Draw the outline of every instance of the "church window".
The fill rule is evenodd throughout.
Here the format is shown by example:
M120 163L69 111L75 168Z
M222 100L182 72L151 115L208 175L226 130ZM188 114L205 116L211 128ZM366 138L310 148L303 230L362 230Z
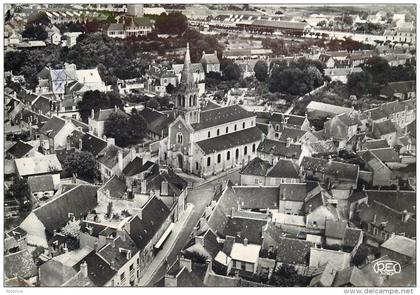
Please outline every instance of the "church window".
M208 132L208 138L212 137L211 136L211 132L209 130Z
M226 127L226 133L230 132L229 131L229 127Z
M178 133L177 136L177 142L178 144L182 144L183 142L183 137L182 133Z
M275 125L275 130L278 131L280 131L280 125L278 124Z
M189 98L189 106L192 106L193 104L193 98L191 95Z
M230 151L228 151L227 154L227 160L230 160Z
M244 149L244 155L247 155L247 146L245 146Z
M256 147L255 142L252 147L252 152L255 153Z
M239 149L236 149L236 156L235 154L237 160L239 157Z
M242 127L243 125L243 129L245 129L245 123L244 121Z
M217 136L221 135L220 134L220 130L218 128L217 130Z
M199 170L199 164L200 163L196 162L196 170Z
M221 154L218 154L217 158L217 162L220 163L221 161Z
M235 123L234 127L234 131L238 130L237 129L237 125Z
M210 166L211 164L211 159L209 156L207 159L207 166Z

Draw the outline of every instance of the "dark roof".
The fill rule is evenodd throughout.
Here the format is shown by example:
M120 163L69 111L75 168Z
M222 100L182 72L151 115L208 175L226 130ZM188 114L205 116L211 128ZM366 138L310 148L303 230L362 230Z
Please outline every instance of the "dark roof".
M47 203L43 206L36 209L33 212L43 224L48 232L52 233L54 229L59 229L66 225L68 218L68 214L71 213L77 218L85 214L97 206L97 187L92 185L80 185L62 194L58 197Z
M91 153L95 156L96 156L103 150L107 147L107 141L88 133L87 133L81 138L82 142L82 151L90 152Z
M98 190L100 190L106 194L108 190L109 191L110 197L113 198L122 198L123 196L126 192L127 187L124 181L120 180L118 176L114 175Z
M269 115L269 121L273 124L277 123L281 123L283 126L287 126L296 128L300 128L303 124L306 118L305 116L301 116L297 115L274 112L272 113L268 113Z
M179 196L186 188L188 184L186 180L177 175L173 170L169 169L167 171L163 171L163 170L158 173L153 173L151 176L147 177L147 192L149 192L153 189L156 190L160 190L162 182L168 182L168 195L172 196L174 195Z
M278 29L287 29L298 30L303 31L308 24L305 22L280 21L260 20L254 20L252 24L253 26L266 27Z
M33 260L32 256L27 249L21 251L4 256L4 276L7 278L14 278L16 277L21 278L25 278L25 279L33 277L37 275L37 268Z
M39 96L36 100L32 105L32 109L35 111L39 111L43 114L46 114L50 112L51 108L51 100L43 96Z
M358 176L359 166L357 165L350 164L334 161L329 161L324 159L318 158L308 157L304 157L301 162L301 166L304 170L313 171L341 178L355 180L359 177Z
M31 104L38 96L34 94L32 94L23 89L21 89L16 95L16 97L24 103L27 104Z
M40 130L41 133L48 136L49 137L54 137L59 133L66 123L66 121L65 120L55 116L54 115L51 119L46 122Z
M94 237L98 237L101 232L108 227L105 225L96 223L87 221L88 220L82 220L80 224L80 228L81 232L87 233L92 236ZM91 229L91 233L90 231Z
M213 258L216 257L217 253L221 250L222 250L222 245L218 242L217 237L210 228L203 234L203 240L204 244L203 246L207 251Z
M382 136L380 135L385 135L396 132L397 131L395 125L389 120L387 120L382 122L376 123L373 124L373 131L372 133L375 138L379 138Z
M326 220L325 229L325 235L328 239L329 238L343 239L345 235L345 231L347 226L347 222L343 221Z
M266 135L268 134L269 125L267 124L261 123L257 123L256 126L257 127Z
M128 151L124 151L124 150L114 145L110 145L103 150L103 155L101 152L101 156L100 156L97 161L102 164L111 169L117 165L118 161L118 155L119 151L123 151L123 159L128 153Z
M390 82L380 91L383 92L392 91L390 92L394 94L397 93L405 93L409 92L416 91L416 81L412 80L414 81L406 81Z
M28 177L28 182L29 188L32 193L36 192L53 191L55 187L54 188L53 176L51 175L42 175L38 176L32 176Z
M307 187L306 183L283 183L285 184L280 184L279 189L279 194L280 200L294 201L299 202L303 202L305 199L307 195Z
M254 186L234 186L233 189L235 193L236 198L238 201L241 208L246 209L278 209L279 193L279 187L272 187L264 186L266 187Z
M256 157L247 164L240 172L240 174L246 175L265 176L268 170L270 169L272 165L267 161L265 161L257 157Z
M244 144L256 142L261 140L261 135L262 133L259 128L255 127L250 128L235 132L212 138L200 141L195 143L203 150L204 154L210 154L214 152L221 151L235 147L244 145ZM252 151L248 151L249 153Z
M347 247L355 247L359 241L360 237L361 233L362 235L362 231L361 229L353 228L346 228L344 236L344 240L343 245Z
M400 162L399 154L398 153L394 148L388 147L386 148L370 149L369 151L378 157L381 161L385 163L388 162Z
M131 162L127 164L127 165L123 170L123 174L126 176L131 176L136 175L146 170L150 167L153 163L149 161L144 164L146 165L143 165L143 159L139 157L135 157Z
M12 147L7 150L7 154L8 153L11 155L16 158L20 158L24 156L30 151L34 148L33 146L20 140L19 141L15 143Z
M380 139L378 140L369 140L365 142L362 143L362 149L365 150L376 149L381 148L385 148L389 147L388 143L387 143L386 139Z
M290 144L288 147L286 142L279 141L275 140L271 140L266 138L264 141L262 141L258 147L258 152L268 154L272 154L275 156L280 156L282 157L298 159L300 157L301 151L301 147L300 145Z
M401 212L397 211L386 206L374 200L371 204L367 205L363 203L358 209L358 213L361 222L369 223L374 224L378 227L382 227L386 232L391 233L399 234L404 233L408 238L416 237L416 220L410 217L407 221L403 221L402 218ZM376 216L376 222L373 221Z
M112 114L116 113L123 116L128 117L130 116L119 108L115 109L116 108L111 108L109 109L99 109L99 110L94 112L94 120L99 121L106 121L111 115Z
M284 178L299 178L298 169L297 165L295 164L294 160L288 159L279 159L277 163L270 169L268 171L266 175L267 177Z
M284 236L284 231L279 227L275 225L270 223L264 231L263 231L264 241L273 241L276 243L273 245L264 243L263 248L266 249L272 246L277 252L277 256L276 260L279 262L289 264L302 264L307 265L309 261L310 248L314 243L303 240L288 238Z
M92 251L81 261L73 267L76 271L80 271L80 264L84 261L86 262L88 271L88 276L93 283L97 286L103 286L109 281L113 278L116 272L103 258L94 251Z
M193 129L198 130L209 128L215 126L233 122L248 118L255 116L255 115L238 105L232 105L213 109L206 111L202 111L200 115L200 122L196 124L192 124Z
M15 120L16 122L20 123L21 121L26 122L26 123L31 125L35 125L35 122L39 127L41 126L50 119L50 118L46 116L32 111L28 109L24 108L16 115Z
M235 242L242 242L246 237L251 244L261 245L262 241L262 228L267 224L267 220L260 220L244 218L236 218L238 217L232 218L230 217L222 233L221 234L225 236L231 236L235 237Z
M110 243L106 244L105 246L98 250L98 254L110 264L111 268L118 270L125 265L128 261L127 257L127 253L123 251L120 251L120 248L131 252L132 257L138 251L135 244L128 234L124 233L125 237L123 239L119 236L114 239L114 246Z
M228 221L228 215L230 215L232 211L232 208L238 208L238 201L236 197L235 192L232 187L228 186L223 193L219 199L215 208L208 221L208 225L214 232L218 233L223 231Z
M163 113L159 111L146 107L141 111L140 110L140 114L146 121L148 130L157 135L162 136L162 131L165 137L168 133L168 128L170 124L171 123L175 120L175 116L173 112L166 114Z
M142 210L142 218L140 219L137 215L132 218L128 221L130 229L130 236L135 243L139 249L143 249L150 241L169 215L170 212L166 205L159 199L153 196L152 199L146 203Z
M87 124L73 118L71 118L71 122L77 127L83 128L82 129L83 132L88 132L89 130L89 126Z
M382 190L380 191L366 190L364 191L367 195L369 203L370 202L376 201L381 203L397 211L401 212L405 210L412 213L416 212L415 206L416 206L416 191L386 191Z
M292 141L298 141L303 135L307 133L308 132L300 129L285 127L284 128L279 139L279 141L285 141L289 138L294 140Z

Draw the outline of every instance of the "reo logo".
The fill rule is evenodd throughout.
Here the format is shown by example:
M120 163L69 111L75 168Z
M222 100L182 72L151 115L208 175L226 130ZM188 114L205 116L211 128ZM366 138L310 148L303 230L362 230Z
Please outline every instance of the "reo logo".
M390 260L386 260L382 261L379 261L375 263L373 267L374 271L378 274L391 276L393 275L401 272L401 266L398 262Z

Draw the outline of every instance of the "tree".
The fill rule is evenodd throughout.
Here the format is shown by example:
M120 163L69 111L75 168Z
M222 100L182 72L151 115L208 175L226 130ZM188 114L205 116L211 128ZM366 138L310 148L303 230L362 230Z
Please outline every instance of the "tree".
M129 120L129 124L131 132L131 141L136 141L140 140L144 138L147 127L147 122L137 109L133 108L131 114L131 116Z
M173 86L170 82L166 87L166 91L168 94L172 94L173 93L175 89L174 84Z
M105 93L96 90L94 91L86 91L83 95L82 100L78 102L79 112L83 121L87 121L92 109L96 110L108 108L113 108L114 106L121 107L124 105L120 98L118 93L113 92L109 92Z
M241 75L241 71L238 65L234 63L231 63L224 67L223 72L223 77L227 80L232 80L237 81L240 79Z
M254 68L255 76L258 81L262 82L266 81L266 80L268 76L268 68L267 63L261 60L260 60L255 64Z
M73 220L69 220L67 224L61 229L61 233L66 236L76 238L78 239L80 235L80 222L79 220L71 219Z
M290 265L283 264L273 272L271 278L270 276L269 284L274 286L281 287L290 287L301 286L305 284L305 280L303 276L298 274L297 271L294 266Z
M118 113L114 113L105 121L104 128L104 134L108 137L114 138L116 145L121 146L127 146L132 140L130 126L131 128L129 118L125 115Z
M351 94L359 96L366 94L370 93L369 92L372 88L372 75L364 71L361 72L353 73L348 76L347 87L349 94Z
M159 16L150 16L150 17L155 19L155 26L158 33L163 34L176 34L180 35L181 34L187 29L188 25L187 17L180 12L172 12L168 14L164 13L163 13Z
M70 173L74 174L83 179L93 182L97 173L96 170L96 161L94 156L89 152L79 151L70 154L64 159L63 164L63 169Z
M391 68L387 60L383 58L378 56L374 56L374 57L368 59L366 63L363 66L363 70L370 74L372 77L373 82L379 83L381 84L385 84L389 81L389 77L391 70Z
M36 40L45 40L48 38L48 34L42 25L39 25L33 24L29 26L25 28L25 29L22 33L22 37L25 38Z
M156 110L160 108L160 104L159 103L155 98L152 98L148 100L146 104L147 107L154 109L156 109Z
M26 179L22 178L15 177L11 186L10 187L10 191L12 195L22 203L30 197L29 187L28 183Z
M354 256L352 261L355 266L359 266L363 265L367 258L369 254L369 249L366 245L362 244L361 244L357 250Z

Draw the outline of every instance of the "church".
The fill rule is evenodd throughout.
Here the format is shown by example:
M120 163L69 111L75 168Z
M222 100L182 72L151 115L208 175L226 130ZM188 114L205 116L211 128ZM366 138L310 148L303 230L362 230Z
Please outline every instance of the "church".
M168 137L162 141L160 152L160 160L173 168L178 168L187 173L192 173L201 177L207 177L247 163L257 155L257 148L263 137L263 133L256 125L256 115L247 111L239 105L233 105L221 107L214 105L210 107L204 106L204 101L200 100L198 85L193 76L188 43L180 82L174 94L177 117L168 127Z

